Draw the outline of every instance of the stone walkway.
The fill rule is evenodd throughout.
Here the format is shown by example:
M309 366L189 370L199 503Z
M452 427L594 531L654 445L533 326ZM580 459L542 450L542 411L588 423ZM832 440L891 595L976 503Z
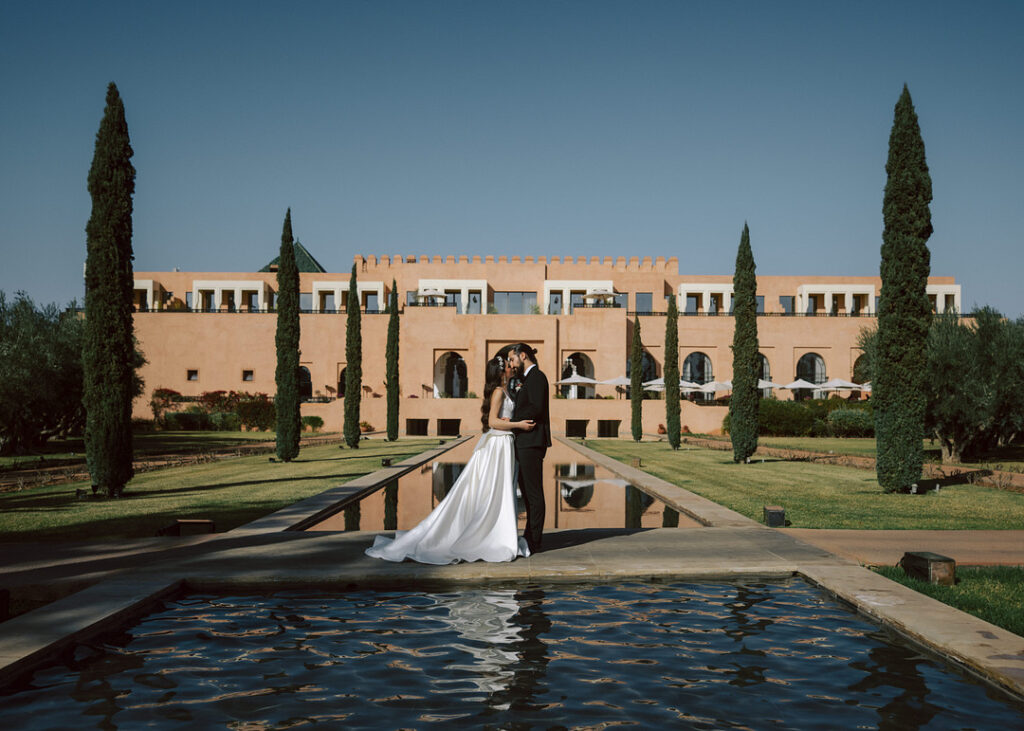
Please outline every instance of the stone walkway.
M179 539L147 539L126 545L109 543L72 546L27 547L3 552L0 561L4 585L90 581L92 585L42 608L0 624L0 685L30 670L73 642L125 624L162 598L183 591L229 591L301 589L348 590L356 587L447 588L468 584L520 584L528 582L602 582L606 581L767 579L800 576L849 603L860 612L891 627L1020 698L1024 698L1024 639L917 593L862 567L856 549L841 548L839 536L805 536L792 530L773 530L676 486L567 441L584 455L706 526L688 529L562 531L546 534L544 553L505 564L476 563L442 566L382 562L363 554L373 533L307 533L286 529L322 512L333 496L317 496L229 533ZM950 542L900 548L901 550L932 550L950 555ZM389 469L410 469L436 456L428 452ZM368 490L374 475L335 490ZM380 471L376 479L391 480L394 472ZM913 532L902 531L901 543Z

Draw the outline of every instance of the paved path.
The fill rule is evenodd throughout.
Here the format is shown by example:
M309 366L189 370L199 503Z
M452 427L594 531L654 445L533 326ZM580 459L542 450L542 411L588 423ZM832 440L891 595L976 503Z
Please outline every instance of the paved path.
M907 551L929 551L953 558L958 565L979 566L1001 565L1024 566L1024 530L849 530L784 528L780 530L788 535L842 557L870 566L894 566Z

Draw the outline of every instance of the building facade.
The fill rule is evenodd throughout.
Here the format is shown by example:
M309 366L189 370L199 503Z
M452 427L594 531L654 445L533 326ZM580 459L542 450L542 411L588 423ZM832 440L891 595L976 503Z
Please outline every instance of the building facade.
M386 424L384 358L388 321L386 306L393 282L400 298L400 429L403 434L446 435L478 431L485 362L505 345L523 341L538 349L539 365L552 383L552 429L592 437L629 434L630 410L623 386L556 387L553 382L572 373L602 381L627 375L632 328L639 323L644 351L644 381L663 375L667 296L678 295L680 371L683 379L700 383L731 380L732 276L680 275L677 258L396 256L355 257L362 322L363 382L361 418L380 431ZM275 265L256 273L137 272L135 282L135 330L148 362L142 372L147 392L133 405L136 418L152 418L149 403L154 388L169 388L188 396L216 390L275 393ZM860 329L873 326L881 284L878 277L758 276L758 326L763 378L783 384L801 377L815 384L835 377L855 381ZM343 418L346 313L350 275L326 273L304 249L300 251L301 362L306 392L303 415L321 415L328 430L340 430ZM683 402L681 423L692 432L718 433L727 409L710 396L694 395ZM952 277L929 277L927 290L935 311L961 310L961 290ZM665 420L662 400L644 401L644 432L655 433ZM790 391L776 391L778 398L791 398Z

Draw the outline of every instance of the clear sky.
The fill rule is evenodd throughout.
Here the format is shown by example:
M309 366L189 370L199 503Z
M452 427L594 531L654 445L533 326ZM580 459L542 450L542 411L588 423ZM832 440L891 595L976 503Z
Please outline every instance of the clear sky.
M86 224L91 209L86 182L108 81L116 82L124 99L137 172L134 221L135 270L254 271L276 256L284 213L291 206L295 234L329 271L348 272L355 254L678 256L683 274L731 274L744 221L748 221L759 274L877 275L885 162L894 106L906 82L920 119L933 185L932 274L955 276L963 286L965 310L987 303L1014 317L1024 314L1020 222L1024 192L1024 2L604 2L592 0L427 2L53 2L35 1L0 5L0 207L0 291L26 290L36 301L65 303L81 296Z

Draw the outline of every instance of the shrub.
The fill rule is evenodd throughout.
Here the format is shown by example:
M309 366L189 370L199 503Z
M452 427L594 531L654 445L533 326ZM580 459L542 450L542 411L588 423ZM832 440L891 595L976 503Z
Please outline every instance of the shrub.
M874 437L874 417L869 409L835 409L828 416L828 426L832 435L838 437Z
M201 410L194 408L184 412L170 412L165 414L164 419L164 428L173 431L197 431L210 429L210 416Z
M135 433L149 433L155 431L155 423L153 420L138 418L133 418L131 422L132 426L132 431Z
M162 426L164 425L164 414L169 406L173 403L179 402L183 396L180 393L172 389L164 388L156 388L151 396L150 405L156 422Z
M236 412L214 412L209 415L211 429L217 431L241 431L241 418Z
M759 434L769 436L806 436L811 434L816 416L813 410L801 402L776 400L778 399L762 399L759 408Z
M310 415L302 417L302 423L304 427L308 426L313 432L319 431L324 425L324 420L319 416L313 415Z
M374 431L374 427L370 423L366 421L361 421L359 424L360 431L364 433Z
M242 424L245 428L263 431L274 429L276 424L276 410L273 400L266 394L246 395L249 397L238 402L236 412L239 416Z

